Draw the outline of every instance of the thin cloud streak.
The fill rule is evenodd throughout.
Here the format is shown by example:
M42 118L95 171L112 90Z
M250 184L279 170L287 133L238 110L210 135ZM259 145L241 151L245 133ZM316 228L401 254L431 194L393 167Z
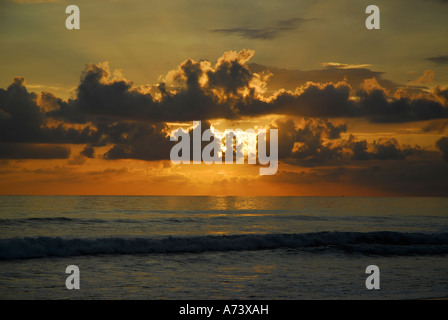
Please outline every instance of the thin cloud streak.
M292 31L298 28L305 22L312 19L296 18L292 18L290 19L282 20L270 26L257 28L255 27L245 27L227 28L217 29L211 30L211 32L218 33L222 33L228 35L236 35L240 37L245 39L260 40L272 40L277 38L281 36L286 32Z

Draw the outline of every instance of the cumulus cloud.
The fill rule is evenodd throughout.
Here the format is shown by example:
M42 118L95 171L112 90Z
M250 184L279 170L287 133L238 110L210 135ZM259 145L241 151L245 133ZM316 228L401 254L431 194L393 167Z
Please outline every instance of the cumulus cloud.
M370 143L365 140L360 140L351 134L347 139L343 139L341 134L347 132L347 126L343 123L335 124L325 119L307 119L302 125L294 123L292 120L283 121L279 121L272 127L279 130L279 158L286 162L306 166L314 166L326 164L333 164L336 162L342 162L370 160L402 160L414 155L420 155L427 156L426 152L417 146L402 146L393 138L380 138Z
M42 108L38 104L38 94L28 92L25 86L25 82L23 78L15 77L11 85L5 90L0 88L0 142L35 143L87 143L98 139L99 137L94 129L88 126L81 129L67 127L62 124L55 126L50 126L47 124L48 116Z
M170 86L163 82L158 85L160 92L160 99L148 92L144 93L132 87L132 82L123 79L115 80L111 78L111 74L107 65L89 65L83 75L80 84L77 89L77 98L66 104L61 104L59 109L50 113L49 116L68 120L74 122L84 122L102 118L145 120L154 122L204 120L218 118L235 118L236 114L232 107L232 96L227 95L232 93L234 98L239 98L244 95L244 90L251 89L250 81L257 76L250 74L244 63L247 56L252 54L248 51L243 51L235 55L230 53L225 55L213 66L207 62L197 62L189 59L181 63L179 67L168 74Z
M47 116L80 123L93 122L100 120L142 120L154 122L205 120L220 119L236 119L271 114L280 114L310 117L364 117L373 122L404 122L448 118L448 108L445 96L446 89L436 87L432 93L418 94L404 94L406 88L401 88L401 95L393 95L396 87L379 77L365 78L360 76L375 74L358 66L337 65L327 66L328 75L334 72L340 76L346 72L357 74L356 89L352 87L345 76L341 82L318 82L308 81L291 90L280 89L267 94L268 83L273 76L268 70L254 72L249 63L255 52L250 50L243 50L239 52L227 52L213 64L208 61L196 61L189 59L180 64L178 68L169 72L158 85L154 86L159 92L152 90L143 91L124 78L114 78L107 64L89 65L83 74L75 99L65 102L52 98L52 111L48 112ZM422 81L429 81L432 74L428 72Z
M148 111L154 103L153 97L149 94L142 93L132 90L132 82L122 79L114 79L110 71L108 63L102 64L89 64L83 72L81 77L81 81L76 91L77 95L76 99L68 102L59 104L59 108L49 113L49 116L60 118L73 122L85 122L94 120L102 117L106 118L111 117L133 118L137 119L143 116L147 117Z
M266 114L280 114L295 115L307 117L350 117L355 115L355 104L349 99L350 95L350 88L345 82L322 84L309 82L302 86L297 88L295 92L281 90L277 93L268 101L257 101L255 100L244 102L239 105L242 114L248 116Z
M381 73L373 72L364 65L352 65L337 63L326 64L322 72L307 73L321 80L326 76L340 81L323 82L309 81L299 84L292 90L281 89L267 93L269 82L274 76L271 71L249 63L255 52L251 50L227 51L214 63L205 60L197 61L188 58L153 86L137 87L118 72L112 72L108 63L89 64L83 72L74 98L65 101L46 91L39 95L26 90L24 78L15 78L7 89L0 89L0 142L8 143L83 144L88 145L79 157L92 158L98 146L111 146L104 155L105 159L131 159L154 160L167 159L171 145L166 122L205 121L216 119L241 119L274 114L313 118L301 128L296 128L294 123L278 123L285 128L284 145L280 146L281 157L317 161L346 158L347 149L351 150L354 159L405 159L406 153L393 141L379 141L370 146L361 141L348 141L343 145L334 143L347 128L322 119L363 117L373 122L390 123L448 118L448 88L435 87L432 92L421 94L393 94L397 87L382 78ZM427 72L422 81L432 80L433 73ZM305 75L297 71L290 73L292 77Z
M371 122L388 123L394 123L418 121L444 118L448 118L448 106L441 103L434 98L430 99L425 97L402 97L396 98L388 96L383 90L374 90L370 92L360 91L358 94L359 100L356 104L357 106L355 116L362 116L368 118Z
M278 121L273 128L278 129L279 135L279 159L293 159L311 162L315 165L324 161L335 160L341 157L341 147L325 140L330 140L339 139L341 134L347 130L346 125L342 124L335 125L327 120L321 120L309 119L301 126L296 125L291 119L284 122Z

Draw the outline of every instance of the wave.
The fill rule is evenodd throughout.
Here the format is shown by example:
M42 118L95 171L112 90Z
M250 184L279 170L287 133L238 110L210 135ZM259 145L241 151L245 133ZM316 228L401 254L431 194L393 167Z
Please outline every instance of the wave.
M64 217L30 217L32 218L12 219L0 219L0 223L9 225L12 224L28 223L35 222L71 222L76 220L70 218Z
M383 231L379 232L324 232L293 234L244 234L238 235L204 236L153 238L127 238L123 237L87 239L80 238L68 239L57 237L16 238L0 240L0 259L24 259L50 257L62 257L107 254L140 254L163 253L198 253L212 251L233 251L256 250L279 249L283 248L309 250L316 252L341 251L351 254L384 255L435 255L448 254L448 233L435 234L409 233Z
M59 224L68 223L92 224L97 223L116 223L114 222L123 223L133 223L138 222L138 220L122 219L111 220L101 219L84 219L80 218L58 217L29 217L31 218L11 219L0 219L0 224L7 225L33 224L38 224L42 223L46 224L51 223L55 223Z

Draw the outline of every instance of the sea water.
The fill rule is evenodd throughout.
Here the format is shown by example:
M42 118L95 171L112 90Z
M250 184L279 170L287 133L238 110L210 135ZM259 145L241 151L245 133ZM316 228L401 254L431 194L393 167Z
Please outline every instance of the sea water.
M367 197L205 197L139 196L0 196L0 299L306 299L416 299L448 296L448 198L400 197ZM366 267L375 264L380 270L380 290L366 289ZM80 269L80 290L66 289L66 268L74 264Z

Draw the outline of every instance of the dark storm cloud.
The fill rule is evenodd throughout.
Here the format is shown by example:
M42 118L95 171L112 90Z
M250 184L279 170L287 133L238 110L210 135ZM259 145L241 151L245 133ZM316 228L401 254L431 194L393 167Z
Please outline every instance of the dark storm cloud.
M236 35L242 38L256 40L271 40L279 37L286 32L294 30L298 28L302 24L310 19L298 18L293 18L279 21L272 25L264 27L257 28L251 27L245 27L227 28L210 30L215 33L222 33L228 35Z
M448 55L440 55L442 56L437 56L429 57L424 60L426 60L439 64L448 64ZM445 1L445 3L448 3L448 1Z

